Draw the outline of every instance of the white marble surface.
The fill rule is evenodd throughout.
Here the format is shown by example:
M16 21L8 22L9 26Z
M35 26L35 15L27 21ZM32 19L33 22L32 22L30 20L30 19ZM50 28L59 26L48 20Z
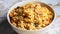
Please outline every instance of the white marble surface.
M47 5L51 5L54 9L54 11L55 11L57 15L58 17L56 19L51 27L52 28L47 29L47 31L45 31L45 34L60 34L60 16L59 17L58 15L60 15L60 4L60 0L39 0L39 1L49 4ZM8 11L10 7L16 3L21 2L21 0L0 0L0 24L2 20L3 22L4 18L5 20L6 14ZM22 1L23 1L24 0L22 0Z

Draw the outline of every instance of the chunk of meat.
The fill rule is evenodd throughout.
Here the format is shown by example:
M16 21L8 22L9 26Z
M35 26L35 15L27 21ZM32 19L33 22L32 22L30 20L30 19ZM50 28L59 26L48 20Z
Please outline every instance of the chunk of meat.
M28 31L29 29L29 28L28 24L25 26L24 26Z
M14 15L14 12L12 12L8 15L11 17L15 16Z

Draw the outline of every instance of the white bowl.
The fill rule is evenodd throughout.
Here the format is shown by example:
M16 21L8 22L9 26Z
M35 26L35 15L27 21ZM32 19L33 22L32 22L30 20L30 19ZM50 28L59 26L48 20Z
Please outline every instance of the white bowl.
M50 27L53 23L55 19L55 15L56 17L55 13L56 14L52 8L53 7L49 6L46 4L42 2L38 1L23 1L21 2L20 2L16 4L10 8L7 15L7 19L9 23L15 31L19 34L44 34L44 30L46 30L47 28L51 28ZM17 7L17 6L21 6L26 4L30 2L38 2L43 6L49 7L47 8L52 11L54 14L54 18L52 22L47 26L46 27L39 30L22 30L18 28L12 24L11 24L9 16L10 11Z

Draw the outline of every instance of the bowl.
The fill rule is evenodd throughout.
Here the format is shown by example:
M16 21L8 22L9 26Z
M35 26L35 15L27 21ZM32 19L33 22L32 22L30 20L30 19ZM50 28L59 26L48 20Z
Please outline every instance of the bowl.
M15 30L18 34L44 34L44 30L49 29L47 28L51 28L50 27L53 23L55 19L56 15L55 14L56 14L51 6L48 5L42 2L38 1L24 1L20 2L12 6L9 10L7 14L7 19L9 23L12 27L14 31ZM54 18L53 19L51 23L47 26L46 27L39 30L22 30L13 25L10 21L9 15L10 11L18 6L22 6L30 2L38 2L42 5L40 6L45 6L51 11L54 13Z

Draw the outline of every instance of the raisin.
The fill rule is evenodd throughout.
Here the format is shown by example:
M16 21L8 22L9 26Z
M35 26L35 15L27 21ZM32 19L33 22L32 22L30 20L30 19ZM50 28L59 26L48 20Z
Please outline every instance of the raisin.
M15 7L15 10L20 8L19 5L16 9Z
M44 22L44 20L41 21Z
M38 27L39 24L35 22L34 25L36 27Z

